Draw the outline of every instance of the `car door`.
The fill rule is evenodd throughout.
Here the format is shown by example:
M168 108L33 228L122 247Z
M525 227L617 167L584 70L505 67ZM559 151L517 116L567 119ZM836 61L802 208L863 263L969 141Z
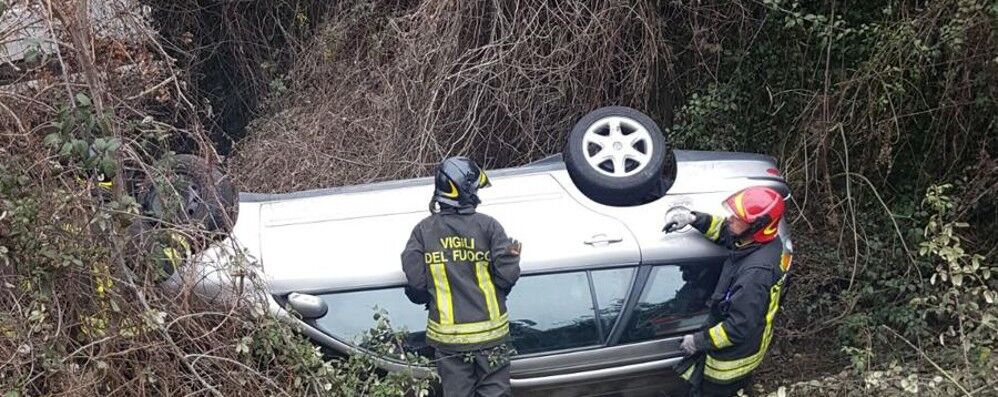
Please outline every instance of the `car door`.
M353 197L322 198L322 204L289 202L271 208L262 232L264 243L264 260L274 295L298 292L317 296L327 302L328 314L314 321L314 327L339 341L356 345L358 336L375 324L372 315L376 309L386 311L394 326L408 329L413 350L426 351L424 338L426 313L422 306L409 303L403 293L399 255L412 226L427 213L412 211L417 201L409 196L426 199L431 191L428 186L367 193ZM522 278L514 288L508 302L514 341L522 346L525 353L544 354L560 350L594 347L604 342L609 331L596 324L596 309L587 269L638 265L641 259L637 242L623 223L611 217L588 210L573 199L546 173L493 178L493 187L480 192L483 203L477 210L498 219L509 236L522 240L524 247L521 262ZM393 208L383 214L346 209L346 203L361 209L366 207ZM618 292L617 306L622 305L624 292ZM611 321L606 313L599 321ZM550 344L553 339L564 344ZM573 322L577 328L565 327ZM552 312L548 307L561 307Z
M514 360L511 375L515 384L521 383L530 387L541 383L558 383L559 376L601 367L600 360L593 360L607 344L625 306L639 268L635 264L626 266L595 268L566 272L539 274L523 277L508 302L513 342L518 354Z
M521 258L521 268L524 275L572 270L597 266L615 266L640 263L641 257L637 240L624 223L613 217L596 212L582 205L567 193L549 173L517 177L515 183L504 184L501 178L493 179L494 186L479 192L482 202L477 211L495 217L503 226L508 235L523 242L523 254Z

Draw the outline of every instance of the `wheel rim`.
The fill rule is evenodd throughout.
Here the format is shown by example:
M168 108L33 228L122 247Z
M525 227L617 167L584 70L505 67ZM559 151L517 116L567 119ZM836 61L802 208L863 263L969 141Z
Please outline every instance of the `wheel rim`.
M582 145L583 154L590 167L602 174L613 177L625 177L633 175L644 169L650 162L652 158L652 142L651 135L648 130L635 120L624 117L615 116L601 119L593 123L586 131L583 136Z

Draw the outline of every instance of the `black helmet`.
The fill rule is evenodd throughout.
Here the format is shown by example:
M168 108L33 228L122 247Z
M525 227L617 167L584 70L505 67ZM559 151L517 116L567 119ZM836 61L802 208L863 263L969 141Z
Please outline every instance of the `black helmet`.
M436 170L434 201L453 207L475 206L480 203L477 193L478 189L490 186L490 182L487 176L474 161L466 157L452 157L442 161Z

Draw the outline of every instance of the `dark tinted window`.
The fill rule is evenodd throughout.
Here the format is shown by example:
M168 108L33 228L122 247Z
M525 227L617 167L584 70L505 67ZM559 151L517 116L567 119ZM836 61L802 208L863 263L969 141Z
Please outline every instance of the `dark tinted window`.
M626 296L633 277L634 269L630 268L624 268L620 269L613 269L594 271L590 273L592 280L601 319L605 333L609 333L610 329L619 316Z
M408 339L409 347L425 355L433 353L426 348L425 339L426 312L423 306L411 303L405 296L402 288L383 289L330 294L321 296L329 307L327 315L316 321L319 329L342 340L357 343L363 333L375 326L374 315L378 309L386 311L393 329L398 330L406 329L409 333Z
M593 305L593 297L586 272L524 276L518 281L507 302L512 340L519 353L524 354L595 345L600 343ZM409 303L401 288L384 289L327 294L322 296L329 308L328 314L316 321L319 329L341 340L356 343L360 341L360 336L375 325L374 315L376 307L387 312L393 327L398 330L405 328L409 333L409 348L425 355L433 354L425 342L426 312L422 306ZM601 317L606 331L616 321L633 276L634 269L611 269L591 272Z
M705 302L713 291L719 277L720 265L697 264L682 266L660 266L653 268L623 337L623 342L634 342L648 340L698 328L706 321L707 308Z
M520 354L557 350L598 344L599 341L592 296L587 276L584 272L522 277L517 283L508 300L508 307L513 343Z

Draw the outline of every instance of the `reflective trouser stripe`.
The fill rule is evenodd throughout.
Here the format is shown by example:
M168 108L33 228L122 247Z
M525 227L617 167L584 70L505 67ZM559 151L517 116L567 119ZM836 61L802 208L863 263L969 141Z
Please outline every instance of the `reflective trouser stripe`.
M488 311L490 320L497 320L500 316L500 312L494 284L493 284L489 270L489 262L485 261L480 261L475 263L476 269L476 276L478 283L478 285L484 296Z
M433 277L436 299L436 304L440 319L439 323L445 325L454 324L454 311L450 288L444 263L433 263L429 265L431 273Z
M717 240L720 236L721 225L723 224L723 219L719 216L711 215L711 222L705 235L708 239L713 240Z
M496 340L505 336L509 333L509 326L508 322L504 322L496 328L474 333L451 334L441 333L428 326L426 332L426 337L431 340L448 344L471 344L482 343Z
M729 382L740 378L746 375L759 366L763 359L771 341L773 330L773 320L778 309L782 286L786 277L785 275L770 289L770 300L768 310L766 316L766 324L760 347L756 353L744 358L732 360L723 360L717 359L708 354L705 369L704 375L709 378L723 382Z
M476 322L469 323L449 324L442 324L429 319L427 329L439 334L448 334L452 335L463 334L469 334L489 332L502 327L508 324L508 314L502 314L499 318Z
M720 349L733 345L728 336L723 326L723 323L719 323L708 330L711 340L715 348Z
M724 382L732 381L747 375L761 364L768 347L772 332L768 327L763 337L763 343L758 352L746 358L728 361L716 359L708 355L704 374L709 378Z
M449 344L468 344L481 343L495 340L509 334L508 314L503 314L496 319L492 319L473 323L449 324L441 324L431 320L427 323L426 338L436 341Z

